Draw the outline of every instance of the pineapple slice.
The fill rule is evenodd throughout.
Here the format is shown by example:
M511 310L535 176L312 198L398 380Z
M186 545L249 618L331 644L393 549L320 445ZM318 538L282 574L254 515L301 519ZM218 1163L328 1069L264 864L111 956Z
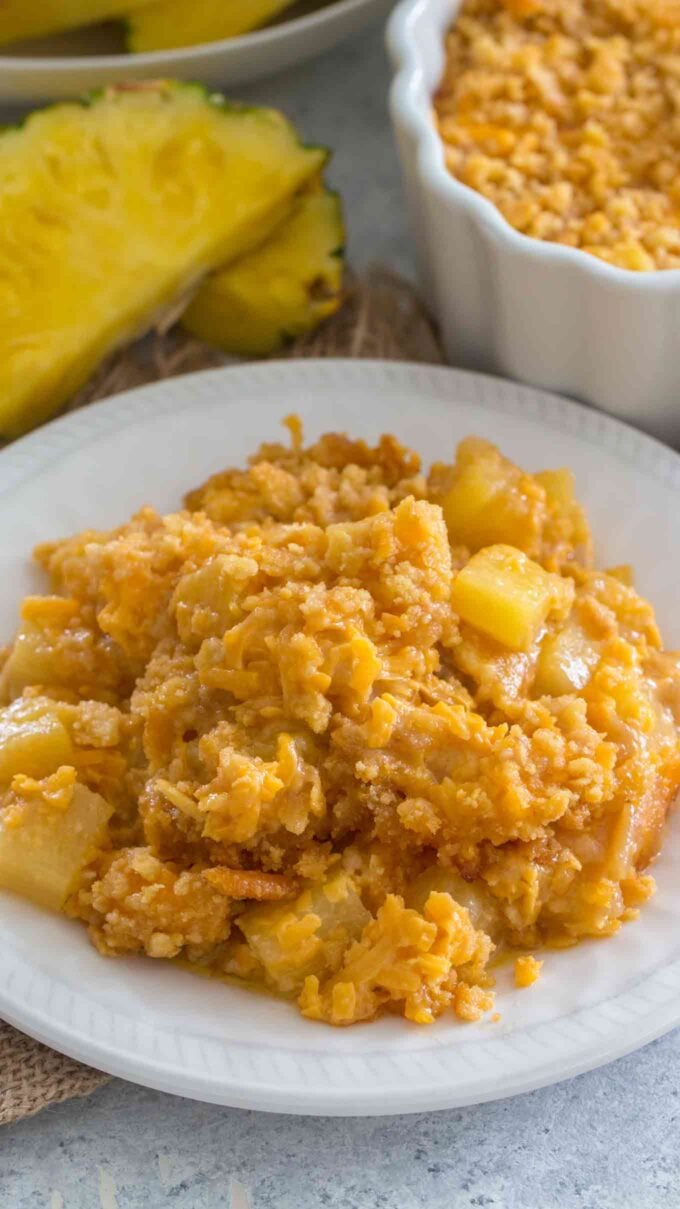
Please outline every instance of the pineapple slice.
M3 0L0 4L0 44L52 34L122 16L153 2L153 0Z
M182 318L183 326L198 338L231 354L247 356L267 355L280 349L287 341L311 331L340 307L342 296L344 230L341 203L336 194L320 187L299 199L293 214L262 247L207 278Z
M59 717L56 707L44 698L21 698L0 711L0 785L7 785L15 775L20 773L39 778L54 772L61 764L69 764L73 758L73 748L68 731Z
M0 810L0 888L9 890L51 910L60 911L76 887L83 869L95 856L105 837L106 826L112 813L111 808L103 798L75 781L75 769L65 766L42 781L25 776L16 776Z
M567 616L575 594L573 582L545 570L519 550L508 545L494 545L476 553L455 577L452 590L452 605L462 619L503 645L515 650L527 650L535 640L550 613Z
M274 111L233 106L198 86L161 82L111 88L82 104L61 104L33 115L23 127L0 134L0 436L15 436L57 411L112 349L144 331L190 287L208 272L259 245L290 211L296 193L318 174L326 157L324 150L304 147L283 117Z
M194 5L185 0L156 0L144 11L133 10L128 21L128 49L136 53L190 46L230 38L260 27L290 6L295 0L204 0Z

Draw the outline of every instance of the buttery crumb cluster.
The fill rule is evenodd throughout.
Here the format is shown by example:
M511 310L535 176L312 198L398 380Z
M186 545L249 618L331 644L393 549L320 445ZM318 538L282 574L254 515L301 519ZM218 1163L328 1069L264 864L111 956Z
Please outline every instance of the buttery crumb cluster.
M680 6L676 0L466 0L447 40L447 66L435 101L439 130L446 146L446 162L453 175L491 200L513 227L530 236L580 248L618 267L643 271L680 268Z
M4 651L0 686L0 885L82 920L102 954L173 959L288 996L310 1018L344 1026L391 1010L423 1024L450 1010L466 1021L492 1007L493 961L500 955L609 935L635 915L654 887L644 870L659 848L664 820L680 779L678 658L663 651L651 608L633 589L629 569L593 570L588 526L567 470L524 473L486 441L467 438L454 460L423 473L417 455L387 435L374 447L333 433L304 449L298 424L290 419L292 443L263 445L246 468L221 472L188 496L184 510L162 517L148 507L113 532L88 531L38 548L37 559L51 579L51 594L26 598L15 642ZM542 963L521 954L514 965L517 986L531 985Z

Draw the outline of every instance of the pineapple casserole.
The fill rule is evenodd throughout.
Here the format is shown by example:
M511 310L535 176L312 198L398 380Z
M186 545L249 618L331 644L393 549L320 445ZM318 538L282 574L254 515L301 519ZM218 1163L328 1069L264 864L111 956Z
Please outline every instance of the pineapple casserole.
M438 127L445 146L446 164L453 175L492 201L511 225L528 236L580 248L617 267L640 271L680 268L680 6L676 0L464 0L458 19L447 37L447 66L435 100Z
M514 955L516 986L530 986L541 972L533 951L614 935L654 891L647 868L659 849L665 819L680 782L680 656L664 653L651 606L635 592L628 567L594 568L589 530L568 470L525 473L481 438L464 439L453 462L422 471L418 455L386 435L375 446L330 433L305 449L298 420L290 417L290 441L262 445L245 469L227 469L187 496L183 510L163 517L148 506L114 532L86 532L38 547L35 556L50 578L50 594L25 598L17 636L3 654L0 682L0 886L82 921L102 955L164 958L290 998L307 1018L344 1026L392 1011L424 1025L444 1013L474 1021L492 1007L495 963Z

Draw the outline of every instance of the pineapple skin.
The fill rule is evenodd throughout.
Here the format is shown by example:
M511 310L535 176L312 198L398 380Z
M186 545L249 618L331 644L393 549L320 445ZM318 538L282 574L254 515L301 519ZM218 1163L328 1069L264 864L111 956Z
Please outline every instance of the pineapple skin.
M259 245L289 215L297 193L318 176L328 155L324 149L302 146L293 127L276 111L235 106L199 86L162 81L109 88L81 102L54 106L31 115L24 125L0 134L0 437L16 437L58 412L110 352L146 331L211 270L237 259Z
M135 10L130 13L127 23L127 47L133 53L143 53L202 44L235 37L260 27L290 7L294 0L223 0L201 0L200 4L189 4L184 0L155 0L139 11Z
M182 318L182 324L191 334L231 355L264 356L277 352L288 342L311 331L338 310L342 302L345 233L341 201L338 195L319 185L298 199L293 213L262 246L242 259L207 277Z
M0 46L16 41L38 37L80 27L123 16L150 4L154 0L4 0L0 5Z

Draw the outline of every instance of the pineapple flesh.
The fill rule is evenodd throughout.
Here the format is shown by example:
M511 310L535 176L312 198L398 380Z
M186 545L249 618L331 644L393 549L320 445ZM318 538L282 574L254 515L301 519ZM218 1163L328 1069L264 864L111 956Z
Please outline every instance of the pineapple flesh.
M340 198L326 189L319 187L298 199L293 215L258 249L207 278L190 304L182 319L183 326L200 339L232 355L259 356L277 352L290 340L304 335L338 310L342 300L344 226Z
M123 16L153 2L153 0L3 0L0 4L0 45L60 32Z
M539 523L537 513L541 510L542 496L531 476L525 474L491 444L478 438L471 437L461 442L450 484L441 501L452 542L462 544L473 550L500 542L526 549L532 555Z
M184 0L156 0L151 4L131 11L128 20L128 49L135 53L190 46L234 37L260 27L277 16L292 4L295 0L201 0L200 4L189 4Z
M501 544L482 549L472 557L455 578L452 590L452 604L461 619L501 644L514 650L527 650L538 636L549 615L566 616L573 602L574 590L573 581L547 571L516 548Z
M268 984L283 994L298 992L309 974L333 973L334 939L337 945L338 965L343 945L358 938L371 917L361 900L352 880L344 873L333 874L326 883L315 884L306 889L291 903L259 906L247 909L238 917L238 925L248 942L251 951L261 965Z
M73 760L74 750L69 733L55 710L45 708L44 698L20 698L4 709L0 710L0 788L9 784L14 776L19 773L38 778L45 776L61 765L69 764Z
M75 781L75 769L64 765L50 776L38 781L22 774L15 777L11 790L0 803L0 889L9 890L53 911L61 911L77 886L83 869L91 862L104 839L106 825L113 811L104 798Z
M542 642L536 669L533 694L557 696L580 692L584 689L600 659L600 644L588 635L575 621L549 635Z
M502 455L494 445L480 438L470 437L460 442L454 467L438 462L432 467L429 478L430 498L442 506L452 544L464 546L472 552L499 543L515 546L550 570L559 570L574 560L588 566L592 557L592 542L586 517L576 497L574 475L567 469L549 470L533 474L526 473Z
M99 362L116 347L143 333L207 273L255 249L289 215L297 194L319 175L327 153L301 145L292 126L273 110L237 107L195 85L159 82L110 88L84 103L61 104L33 114L23 126L0 134L0 436L13 437L54 414L87 379Z

